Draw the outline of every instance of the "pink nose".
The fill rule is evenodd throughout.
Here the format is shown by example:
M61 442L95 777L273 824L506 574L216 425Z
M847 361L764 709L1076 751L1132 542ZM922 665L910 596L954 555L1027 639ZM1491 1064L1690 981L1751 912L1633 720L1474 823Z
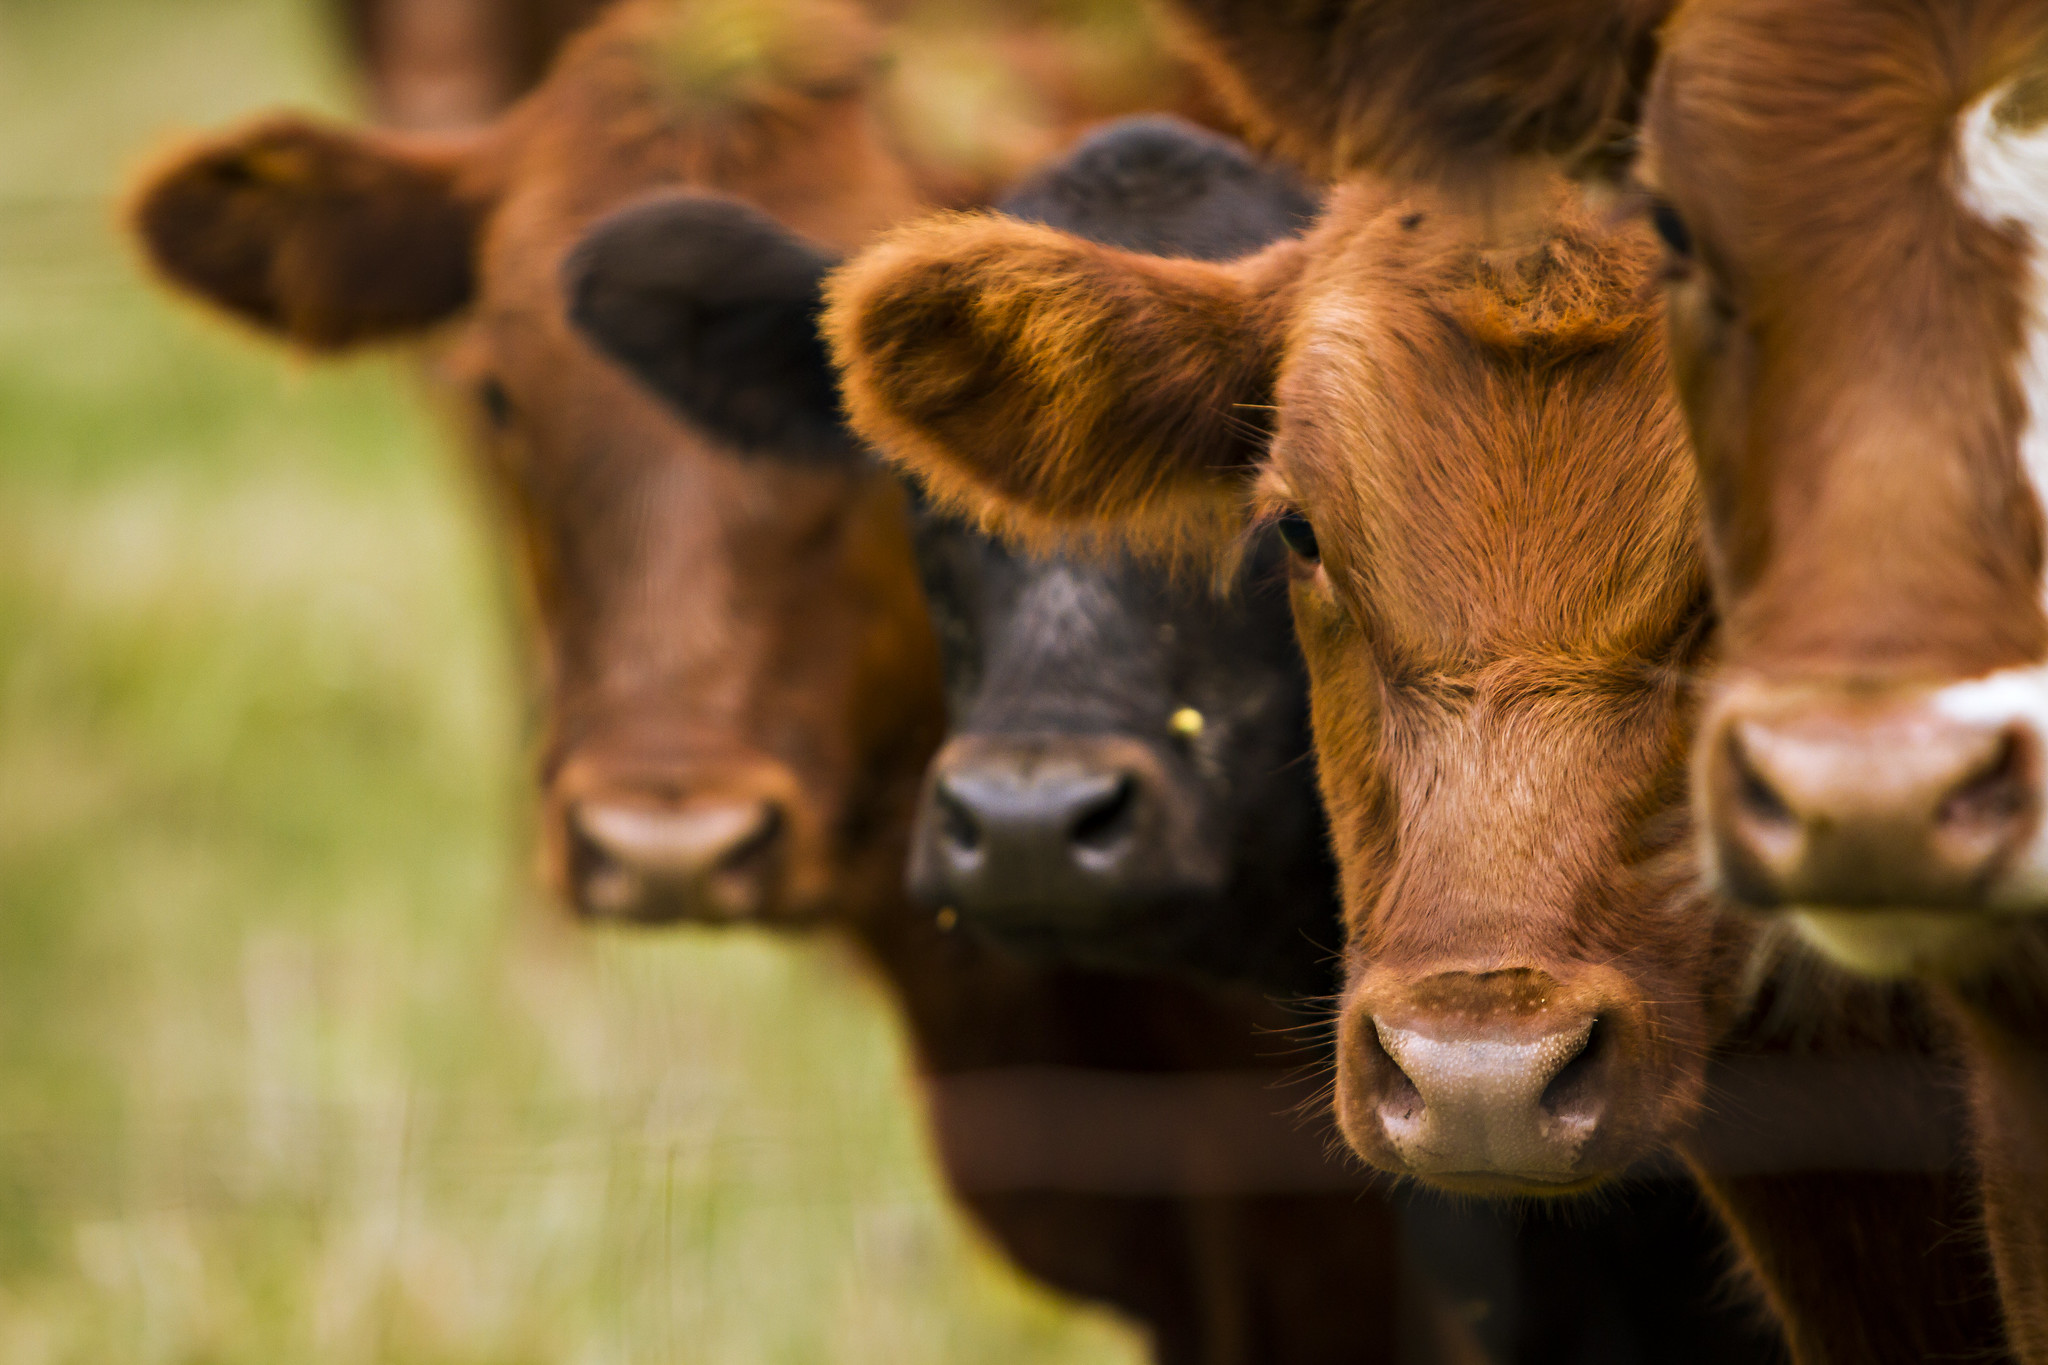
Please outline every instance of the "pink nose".
M1366 1159L1392 1170L1475 1192L1531 1191L1577 1185L1605 1174L1603 1131L1633 1078L1627 1055L1634 1011L1625 1000L1594 988L1569 988L1539 969L1439 973L1406 986L1367 989L1348 1009L1340 1051L1340 1116L1347 1136Z
M1805 691L1785 697L1760 689L1744 693L1723 708L1707 729L1699 762L1701 805L1723 891L1761 908L1788 905L1931 908L1976 905L2034 831L2042 803L2041 738L2025 719L1961 719L1944 714L1925 697L1875 702Z
M579 911L593 918L655 922L684 919L732 920L760 913L772 890L783 818L777 805L754 799L704 799L671 806L584 800L570 809L571 889Z

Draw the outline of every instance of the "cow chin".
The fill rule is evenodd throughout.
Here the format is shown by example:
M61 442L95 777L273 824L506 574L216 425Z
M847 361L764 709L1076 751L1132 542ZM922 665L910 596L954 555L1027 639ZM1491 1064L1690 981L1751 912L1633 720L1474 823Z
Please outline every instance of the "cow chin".
M1805 906L1791 908L1786 914L1797 936L1823 957L1860 975L1886 980L1922 976L1953 979L1977 975L1996 964L2022 920L1993 913L1932 909L1882 909Z

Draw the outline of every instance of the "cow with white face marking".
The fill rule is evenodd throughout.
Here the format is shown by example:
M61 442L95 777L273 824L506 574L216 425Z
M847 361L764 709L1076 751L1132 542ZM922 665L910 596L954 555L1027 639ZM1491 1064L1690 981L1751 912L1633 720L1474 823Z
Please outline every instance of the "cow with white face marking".
M1714 0L1685 7L1672 23L1648 106L1642 173L1672 257L1671 310L1676 370L1699 450L1730 652L1703 735L1695 779L1712 872L1724 892L1789 917L1811 944L1855 971L1933 980L1953 1006L1969 1050L1985 1204L2015 1348L2030 1362L2048 1361L2048 698L2048 617L2043 608L2043 539L2048 470L2048 5L1997 0L1971 4Z

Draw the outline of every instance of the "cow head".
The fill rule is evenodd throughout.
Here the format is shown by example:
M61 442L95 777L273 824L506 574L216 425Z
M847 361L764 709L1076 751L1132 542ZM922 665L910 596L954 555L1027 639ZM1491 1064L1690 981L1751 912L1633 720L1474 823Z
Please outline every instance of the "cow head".
M895 481L740 387L726 401L760 421L742 436L715 436L654 402L570 328L559 283L563 260L590 220L660 186L744 197L803 239L843 248L910 210L917 201L867 107L874 38L861 14L832 0L735 3L624 6L574 45L543 87L487 132L462 142L421 143L279 118L186 151L149 180L134 212L139 235L166 278L272 335L316 352L429 337L470 414L476 451L509 510L538 605L549 681L545 824L546 858L563 893L587 916L631 920L813 919L897 881L908 808L938 723L937 668Z
M1239 571L1238 591L1223 597L1132 558L1020 553L941 509L922 504L916 518L918 554L946 664L950 738L927 774L910 863L910 888L923 902L1013 946L1127 968L1179 967L1301 994L1321 988L1334 919L1310 767L1300 660L1285 613L1280 545L1270 537ZM670 194L619 212L593 230L570 267L574 317L696 424L735 433L750 420L729 398L763 375L762 409L840 432L839 403L814 322L827 258L741 203ZM1292 179L1257 165L1241 147L1175 120L1151 118L1113 124L1013 192L1002 205L1012 216L1056 223L1098 240L1229 257L1300 229L1314 202Z
M1671 26L1648 106L1642 176L1670 256L1673 352L1701 463L1717 586L1726 610L1726 673L1702 733L1698 777L1710 870L1723 891L1760 907L1791 909L1807 937L1835 957L1871 972L1966 970L1997 955L2014 917L2048 905L2048 829L2042 822L2048 739L2048 616L2043 616L2042 499L2048 472L2048 318L2041 312L2048 230L2047 16L2036 5L1888 6L1845 0L1788 6L1720 0L1684 7Z
M1689 453L1664 372L1651 240L1582 210L1556 185L1543 235L1502 248L1443 195L1399 197L1361 183L1339 191L1315 232L1230 265L1147 257L996 219L953 220L899 231L838 275L827 320L856 425L949 503L1038 538L1091 529L1161 546L1241 535L1249 501L1291 546L1294 616L1309 668L1321 782L1342 874L1348 940L1337 1099L1346 1136L1375 1164L1465 1189L1563 1191L1598 1182L1676 1131L1693 1106L1744 936L1695 893L1685 780L1690 675L1711 631Z

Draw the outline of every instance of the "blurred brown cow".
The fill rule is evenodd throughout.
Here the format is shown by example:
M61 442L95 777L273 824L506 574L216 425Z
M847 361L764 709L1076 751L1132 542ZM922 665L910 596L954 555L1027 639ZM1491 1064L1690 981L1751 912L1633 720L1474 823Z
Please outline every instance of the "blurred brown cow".
M550 77L486 129L432 139L273 118L183 151L149 180L134 211L143 244L166 279L279 339L314 352L429 339L467 408L480 461L502 497L535 592L549 686L544 839L550 873L564 897L592 919L830 926L851 935L894 988L930 1086L938 1147L953 1186L1017 1262L1060 1288L1111 1303L1149 1327L1162 1361L1391 1361L1403 1302L1390 1210L1325 1150L1325 1136L1271 1117L1301 1096L1272 1088L1285 1068L1263 1030L1290 1022L1262 999L1200 991L1176 982L1027 967L945 934L906 901L902 880L912 807L942 720L937 662L895 480L778 398L781 360L717 398L768 433L753 443L724 440L672 416L569 329L559 284L564 256L595 218L655 189L750 205L817 247L841 253L959 186L960 164L906 159L880 81L885 34L843 0L635 0L571 42ZM803 327L790 360L823 371L815 333ZM726 281L737 295L776 261L763 258ZM727 340L715 307L697 341L718 350Z

